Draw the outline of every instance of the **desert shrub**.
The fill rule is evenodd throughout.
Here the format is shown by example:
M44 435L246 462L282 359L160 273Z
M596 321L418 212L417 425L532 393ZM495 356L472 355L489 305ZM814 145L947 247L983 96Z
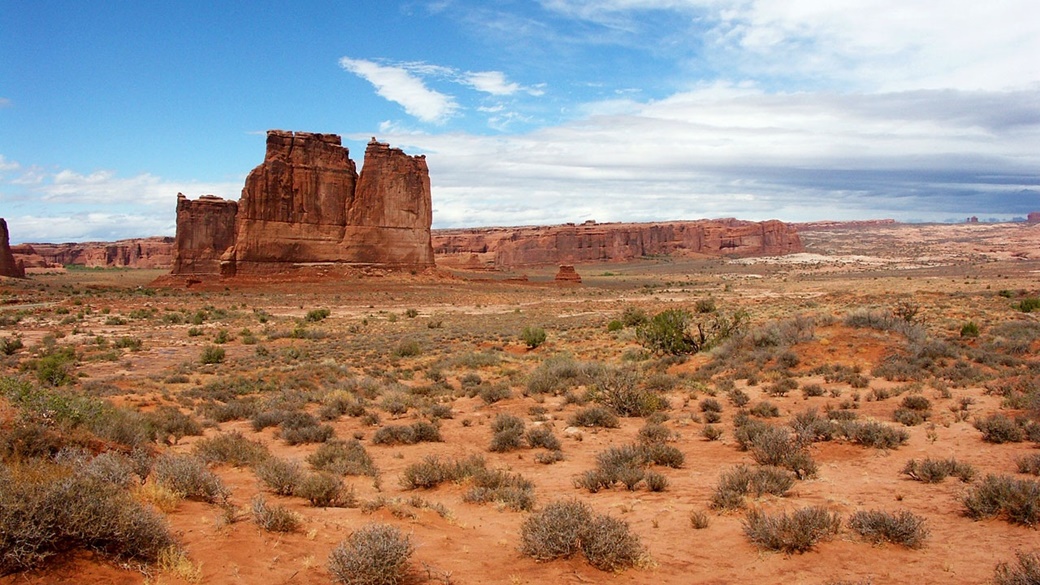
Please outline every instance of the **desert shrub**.
M974 422L974 426L982 433L984 441L999 444L1013 442L1020 442L1026 439L1026 432L1022 425L1005 415L997 413L983 419L978 419Z
M217 364L222 363L225 359L226 353L224 349L216 346L206 346L201 353L200 360L202 364Z
M530 511L534 505L533 483L518 474L513 474L503 470L491 470L483 468L474 469L470 476L471 486L463 495L463 501L477 503L497 503L515 511Z
M121 487L128 488L142 480L150 474L151 466L143 467L139 461L124 454L113 451L107 451L91 458L83 464L81 473L85 476ZM147 459L147 455L141 452L140 456Z
M685 462L685 458L683 454L677 447L663 443L654 442L639 445L639 449L645 462L649 464L660 465L672 468L681 468Z
M806 398L815 397L819 397L824 396L825 392L824 388L820 384L814 383L803 385L802 390L803 396Z
M524 422L518 417L514 415L506 413L499 413L492 422L491 427L493 434L492 440L489 449L494 452L505 452L517 449L523 446L523 438L525 427Z
M330 316L331 314L330 310L326 308L322 308L318 309L313 309L308 311L306 315L304 320L307 322L318 322L323 320Z
M393 352L394 356L399 358L408 357L413 357L421 355L422 351L422 347L418 341L413 339L407 339L401 341L395 348Z
M409 559L414 551L414 547L407 536L403 535L396 527L386 524L370 524L360 528L338 545L330 554L328 567L335 580L344 585L395 585L403 580L407 572Z
M315 452L308 456L306 461L318 470L338 475L360 475L375 476L377 471L372 459L361 443L355 439L347 441L338 440L328 441L320 445Z
M42 384L47 386L56 387L72 384L75 380L74 368L76 357L74 349L70 347L55 349L36 360L33 367L37 380Z
M972 321L968 321L961 326L960 333L961 337L971 338L975 338L979 336L979 328L977 324Z
M1039 309L1040 309L1040 297L1027 297L1015 305L1018 310L1025 313L1030 313Z
M290 411L279 424L279 437L289 445L294 445L310 443L322 443L334 437L334 429L329 425L319 423L316 417L307 413L299 411Z
M79 548L92 550L110 558L133 562L155 562L161 551L176 544L161 515L132 498L129 491L120 486L86 474L39 469L40 473L14 473L6 467L0 467L0 576L42 565L53 555Z
M556 395L578 386L590 383L598 373L604 369L601 364L594 362L578 362L568 356L559 356L544 360L528 375L526 385L528 394L539 394L550 393Z
M740 413L734 419L734 438L737 442L739 450L748 451L757 436L772 429L772 425L759 420L750 418L746 414Z
M781 468L769 466L752 467L747 465L741 465L730 470L723 472L711 496L710 505L713 509L736 509L745 507L745 498L749 495L756 497L768 494L780 497L785 496L793 485L795 480L792 474Z
M700 435L709 441L714 441L718 440L723 436L724 432L721 428L711 424L706 424L702 429Z
M550 450L558 450L562 447L560 441L555 435L549 426L543 425L531 428L525 435L526 442L532 448L542 448Z
M921 548L928 535L924 519L908 511L902 511L894 513L877 510L855 512L848 520L849 528L867 540L875 544L886 542L897 544L913 549Z
M574 413L568 420L569 426L585 427L589 428L593 427L614 428L618 428L620 425L618 418L611 410L603 406L595 405L583 408Z
M544 329L540 327L529 327L524 328L521 333L520 337L527 347L531 349L534 349L540 346L545 342L547 337Z
M535 462L542 464L552 464L564 460L565 458L561 450L550 450L536 453L534 457Z
M14 354L19 350L25 348L21 337L15 336L10 337L4 337L0 338L0 354L9 356Z
M308 500L312 506L321 507L349 507L356 504L356 497L352 489L347 489L338 475L320 471L315 473L307 474L294 489L294 495Z
M920 411L912 410L905 408L897 408L893 413L893 420L905 426L915 426L924 423L927 419L926 415Z
M699 403L699 407L702 412L716 412L721 413L723 409L721 404L715 397L709 397L704 399Z
M708 514L704 511L696 510L698 511L690 511L689 518L691 527L696 530L702 530L708 528L711 522Z
M1006 475L994 475L990 474L980 483L975 485L964 495L963 502L968 516L976 520L1003 515L1009 522L1031 526L1040 521L1040 483L1030 480L1019 480Z
M797 441L802 444L832 440L837 430L836 423L820 414L814 409L808 409L795 415L789 424L794 431Z
M632 306L628 306L623 311L620 319L625 327L633 327L641 325L649 320L649 318L646 312L641 308Z
M589 563L600 570L613 572L635 565L643 553L643 548L639 538L631 532L627 522L607 515L598 515L593 518L584 535L580 539L580 548Z
M855 443L870 447L882 449L894 449L906 443L909 439L909 435L906 430L889 426L875 421L860 422L856 421L844 421L838 426L840 434Z
M568 558L581 551L592 565L604 571L614 571L633 566L642 555L643 549L637 536L631 533L627 523L606 515L594 515L589 506L576 500L564 500L550 503L540 512L528 516L521 528L521 550L525 554L541 561Z
M645 445L657 443L666 443L674 438L675 434L662 424L647 422L638 432L637 438L640 444Z
M257 432L261 431L265 428L279 425L289 416L289 411L278 409L270 409L266 410L259 410L252 415L250 420L252 429Z
M802 553L812 549L817 543L838 533L841 526L841 519L838 514L829 512L823 507L814 506L799 509L790 514L783 512L772 516L758 510L750 510L743 521L744 534L755 544L763 548L788 553Z
M1040 454L1032 454L1030 455L1024 456L1016 460L1017 472L1025 474L1040 475Z
M212 437L198 440L193 446L193 452L207 463L225 463L237 467L251 467L270 457L269 451L265 444L245 438L242 434L236 431L222 433Z
M1035 585L1040 582L1040 551L1028 552L1016 551L1016 564L1012 565L1003 561L996 566L994 578L994 585Z
M775 397L784 397L791 391L796 389L798 385L797 381L789 377L783 377L763 389L769 395Z
M410 425L389 425L378 429L371 439L373 444L395 445L400 444L415 444L421 442L438 442L442 440L439 429L436 424L424 421L419 421Z
M144 421L149 430L149 434L156 440L163 442L170 442L177 443L183 436L198 436L202 434L202 427L194 418L181 412L178 408L171 406L160 406L153 411L144 414Z
M739 408L747 405L750 401L750 396L741 389L733 388L727 392L727 397L733 405Z
M636 373L629 370L618 368L605 368L594 378L589 393L590 399L611 409L620 416L646 416L668 408L667 400L660 394L639 386L639 377Z
M168 453L161 456L156 460L152 473L156 482L184 498L198 500L211 503L225 501L230 494L219 477L208 468L202 459L193 455L180 455Z
M301 517L284 506L268 505L262 494L258 494L251 501L251 514L255 523L264 530L270 532L293 532L299 529L302 522Z
M815 476L818 468L808 452L787 429L776 427L769 427L758 434L751 440L749 450L757 463L761 465L787 468L793 472L799 479L803 479Z
M297 487L303 479L303 471L299 462L286 460L275 457L270 457L255 466L254 472L259 480L269 489L276 494L286 496L293 495Z
M926 458L920 461L912 459L907 462L901 472L915 480L927 483L939 483L949 476L954 476L966 483L970 482L976 475L976 469L969 464L960 462L953 458L942 460Z
M902 407L910 410L919 411L928 411L931 407L931 402L924 396L917 394L911 394L906 396L905 396L901 402Z
M767 401L761 401L749 410L750 414L763 418L774 418L780 416L779 408L773 404Z

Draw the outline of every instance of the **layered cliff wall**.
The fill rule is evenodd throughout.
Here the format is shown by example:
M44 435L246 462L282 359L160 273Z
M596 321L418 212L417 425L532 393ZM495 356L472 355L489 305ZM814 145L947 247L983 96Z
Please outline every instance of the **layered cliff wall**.
M315 264L371 265L392 268L425 269L434 265L430 236L432 205L428 170L424 156L412 156L374 140L368 144L361 176L338 135L269 130L264 162L250 172L235 210L226 201L178 200L177 258L171 274L219 275L260 274L284 271ZM228 221L234 224L230 239L225 228Z
M602 261L623 261L658 255L681 256L751 256L778 255L802 251L803 247L795 229L780 221L751 222L731 219L653 223L613 223L531 227L442 230L434 232L434 249L440 263L467 268L482 267L503 269L535 265L574 264Z

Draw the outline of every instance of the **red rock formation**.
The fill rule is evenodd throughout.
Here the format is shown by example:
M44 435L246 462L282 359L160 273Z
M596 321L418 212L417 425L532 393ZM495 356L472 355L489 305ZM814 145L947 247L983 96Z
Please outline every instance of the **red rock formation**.
M105 242L87 242L54 244L46 243L29 243L13 246L12 251L16 257L23 262L27 268L50 268L72 265L93 267L167 268L172 264L174 239L169 237L152 237Z
M1040 223L1040 212L1030 212L1027 217L1027 223Z
M219 274L221 257L234 243L238 203L210 195L205 195L193 201L179 193L177 203L177 236L173 250L173 274Z
M373 140L366 150L364 169L360 177L338 135L269 130L265 160L248 175L234 220L234 233L230 241L212 239L207 227L202 229L199 242L179 242L193 237L193 225L201 220L189 210L186 222L181 222L181 201L178 205L178 261L171 274L260 274L283 271L305 265L330 263L372 265L396 268L422 269L434 266L430 234L432 207L428 171L424 157L412 157ZM220 257L219 270L214 270L213 255ZM209 213L199 206L198 214ZM228 221L222 217L214 226ZM189 201L184 209L194 210ZM234 213L224 208L219 213Z
M560 283L564 283L581 284L582 281L580 276L576 271L574 265L561 265L554 279L555 282Z
M363 168L357 186L354 202L349 211L347 233L344 242L347 253L358 262L423 267L433 266L434 260L430 231L432 220L432 207L430 181L425 156L408 156L403 151L372 139L366 149Z
M788 225L778 221L754 222L731 219L632 224L601 224L591 223L546 227L497 228L466 230L441 230L434 233L434 251L450 264L453 256L464 255L468 258L475 254L484 262L500 268L535 265L583 263L601 261L625 261L648 256L663 255L745 256L785 254L804 250L796 231Z
M8 228L5 220L0 217L0 276L19 278L25 278L24 264L16 261L11 251Z

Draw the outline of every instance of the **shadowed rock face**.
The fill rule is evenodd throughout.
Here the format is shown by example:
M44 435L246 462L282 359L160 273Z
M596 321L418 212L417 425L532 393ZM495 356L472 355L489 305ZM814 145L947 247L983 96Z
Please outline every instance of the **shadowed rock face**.
M374 140L367 146L363 171L359 177L353 160L337 135L269 130L265 160L249 174L235 211L230 208L235 202L178 201L177 249L180 254L171 274L259 274L282 271L302 265L321 263L363 264L397 268L422 269L434 266L430 235L432 209L429 177L425 157L413 157ZM233 225L231 238L226 237L227 213ZM183 204L185 222L180 221Z
M475 264L474 255L483 265L501 268L558 264L576 264L601 261L622 261L658 255L701 256L753 256L776 255L804 251L797 233L790 225L774 220L759 222L723 219L639 224L633 223L565 225L560 226L455 230L442 230L434 233L434 248L441 261L462 257L469 266Z
M10 248L9 234L6 222L3 218L0 218L0 276L20 278L25 278L25 273L23 263L16 262Z

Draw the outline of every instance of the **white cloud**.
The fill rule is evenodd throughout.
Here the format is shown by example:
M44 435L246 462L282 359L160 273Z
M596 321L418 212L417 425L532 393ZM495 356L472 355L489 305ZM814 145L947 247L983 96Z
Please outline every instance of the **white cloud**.
M508 96L517 92L522 88L519 84L507 81L505 76L502 72L496 71L486 71L482 72L467 72L462 76L466 83L479 91L498 96Z
M382 65L371 61L342 57L339 62L342 68L363 78L370 82L381 97L399 104L411 115L425 122L441 124L452 116L459 109L454 97L429 89L422 80L411 73L405 67Z
M14 107L13 106L13 101L8 98L0 97L0 108Z
M20 169L20 164L16 161L8 161L4 155L0 154L0 173L12 171Z
M24 243L57 243L79 241L111 241L136 237L159 236L173 236L175 231L175 219L172 213L162 218L152 214L129 214L102 212L93 212L64 215L28 215L8 216L6 220L10 229L11 244Z

